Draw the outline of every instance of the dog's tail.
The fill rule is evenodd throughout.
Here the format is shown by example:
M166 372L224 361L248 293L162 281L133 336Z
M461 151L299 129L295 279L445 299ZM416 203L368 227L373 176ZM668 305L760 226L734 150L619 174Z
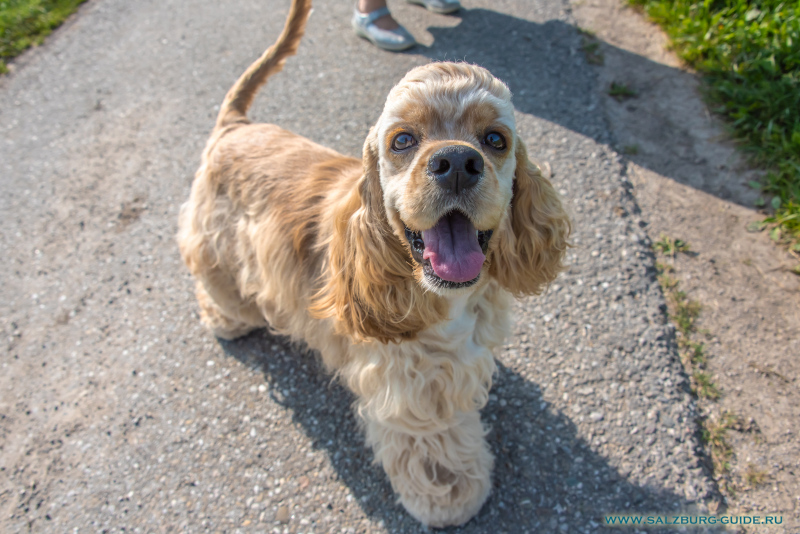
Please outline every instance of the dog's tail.
M246 114L257 92L270 76L282 70L285 60L290 56L296 54L301 39L304 34L306 25L311 9L311 0L292 0L291 7L281 34L275 43L263 53L261 57L249 66L227 93L217 118L216 128L220 128L233 123L246 121Z

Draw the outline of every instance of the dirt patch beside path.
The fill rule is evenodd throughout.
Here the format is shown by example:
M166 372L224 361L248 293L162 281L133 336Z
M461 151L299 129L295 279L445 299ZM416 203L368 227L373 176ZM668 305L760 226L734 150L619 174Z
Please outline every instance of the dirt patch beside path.
M628 171L652 241L656 241L663 235L688 241L692 253L677 255L672 276L679 281L681 290L702 306L698 323L708 354L707 370L723 394L717 401L700 400L701 409L709 421L716 421L725 413L733 414L736 422L726 435L733 452L728 475L718 474L718 479L731 513L769 512L783 515L786 532L796 527L800 500L800 446L797 423L800 419L800 362L800 279L789 271L797 262L789 254L772 245L765 234L746 232L747 223L764 218L752 206L759 193L746 186L759 172L748 168L700 97L698 76L683 69L678 58L667 49L668 41L660 29L617 0L587 0L573 3L574 17L587 32L584 49L596 63L599 81L607 91L616 83L618 97L604 96L604 104L618 150L629 157Z

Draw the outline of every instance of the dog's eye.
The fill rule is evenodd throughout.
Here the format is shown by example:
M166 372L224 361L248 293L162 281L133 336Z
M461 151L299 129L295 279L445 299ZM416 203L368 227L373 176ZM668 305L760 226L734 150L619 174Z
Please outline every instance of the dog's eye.
M396 135L393 140L391 146L394 151L402 151L407 149L417 144L416 139L409 133L404 132Z
M489 132L484 139L484 143L497 150L504 150L506 147L506 141L504 137L500 134L496 132Z

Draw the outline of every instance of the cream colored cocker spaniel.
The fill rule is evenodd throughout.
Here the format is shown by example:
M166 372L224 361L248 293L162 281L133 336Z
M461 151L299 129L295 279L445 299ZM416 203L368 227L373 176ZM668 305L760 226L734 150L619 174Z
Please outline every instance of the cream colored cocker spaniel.
M463 63L433 63L413 69L391 90L383 112L365 141L362 160L346 157L271 124L251 124L245 115L257 90L298 48L310 9L310 0L294 0L284 29L277 42L249 67L227 94L192 186L190 199L181 209L178 239L182 257L197 280L197 294L203 321L219 338L233 339L261 326L306 343L357 397L357 410L366 430L366 439L406 509L420 521L430 526L461 525L477 513L490 492L493 461L478 411L486 404L495 368L492 350L500 345L508 331L511 296L538 294L559 272L571 225L551 184L530 160L517 134L509 89L483 68Z

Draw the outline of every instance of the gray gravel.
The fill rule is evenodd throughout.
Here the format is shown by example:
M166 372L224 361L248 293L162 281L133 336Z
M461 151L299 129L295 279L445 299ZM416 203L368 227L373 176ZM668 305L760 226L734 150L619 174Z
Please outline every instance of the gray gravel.
M0 357L0 531L66 531L416 532L424 530L397 505L382 470L373 466L349 407L353 398L321 372L313 357L262 331L232 343L219 342L200 327L190 278L181 263L174 240L178 208L185 198L218 105L229 85L280 31L289 2L273 0L228 2L92 0L43 47L21 58L14 73L0 80L1 263L0 324L6 349ZM367 129L377 117L389 88L410 68L433 59L464 59L486 66L512 87L520 130L533 156L551 164L555 182L572 210L576 231L568 269L542 297L521 301L515 308L516 330L499 358L500 373L484 416L496 462L494 494L478 516L457 532L596 532L605 513L703 511L717 493L704 468L693 403L676 351L642 221L620 158L611 148L595 79L587 67L570 14L561 0L502 1L464 0L468 8L455 17L438 16L394 0L390 6L402 23L431 46L396 55L382 52L355 37L349 28L350 2L318 1L300 52L259 96L253 118L274 122L345 153L358 155Z

